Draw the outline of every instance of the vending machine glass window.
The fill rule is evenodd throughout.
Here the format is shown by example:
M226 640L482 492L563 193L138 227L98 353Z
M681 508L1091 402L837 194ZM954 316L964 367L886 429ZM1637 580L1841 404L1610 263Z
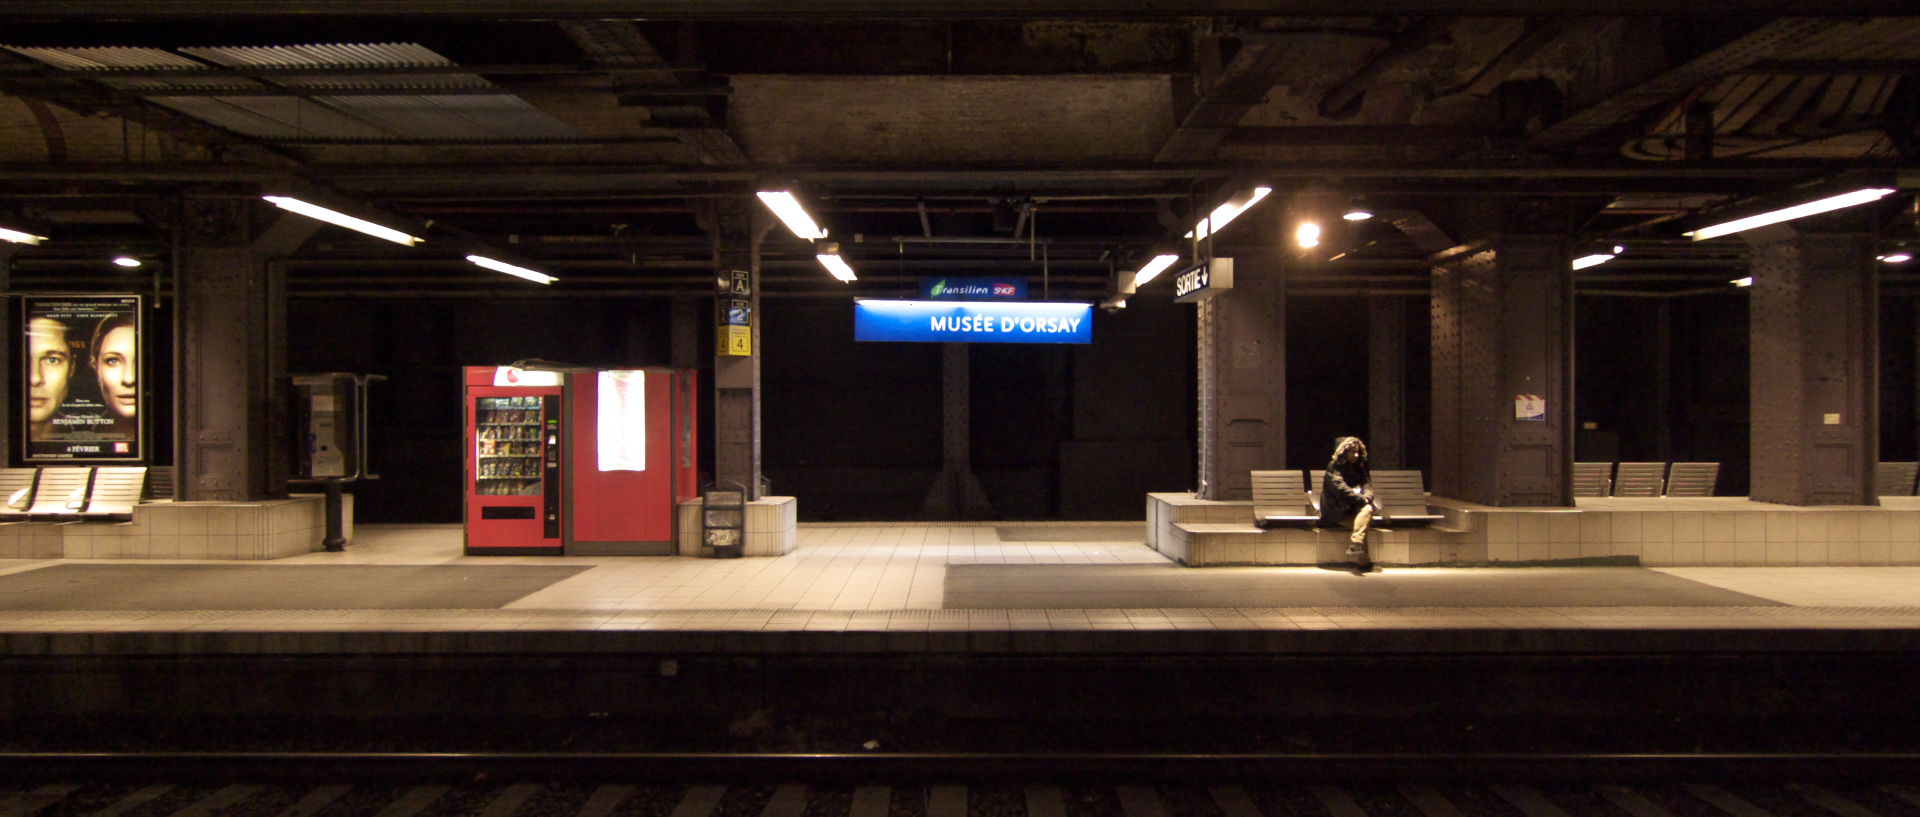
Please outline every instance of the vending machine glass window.
M542 466L546 448L542 433L542 398L538 396L517 396L513 397L478 397L476 408L476 495L537 496L542 494Z

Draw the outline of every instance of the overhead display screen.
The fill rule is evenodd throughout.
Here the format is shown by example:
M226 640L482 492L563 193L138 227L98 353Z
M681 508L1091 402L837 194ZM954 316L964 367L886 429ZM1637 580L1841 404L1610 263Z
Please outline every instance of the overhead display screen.
M24 459L28 461L63 460L109 460L136 461L142 458L140 410L142 405L140 296L21 296L23 333Z
M882 300L856 300L855 305L855 341L1091 344L1091 305L1081 303Z

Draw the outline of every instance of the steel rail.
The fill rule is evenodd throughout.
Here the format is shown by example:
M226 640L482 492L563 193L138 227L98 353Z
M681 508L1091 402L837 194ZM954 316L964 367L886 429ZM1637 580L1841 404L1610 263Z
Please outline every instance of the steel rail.
M737 753L708 752L586 753L500 752L40 752L0 752L0 780L356 780L472 779L477 774L499 779L556 780L721 780L731 782L918 780L1010 781L1014 780L1168 782L1252 781L1375 782L1380 780L1515 781L1550 782L1724 780L1777 781L1910 779L1920 768L1920 752L1648 753L1241 753L1107 754L1081 753Z

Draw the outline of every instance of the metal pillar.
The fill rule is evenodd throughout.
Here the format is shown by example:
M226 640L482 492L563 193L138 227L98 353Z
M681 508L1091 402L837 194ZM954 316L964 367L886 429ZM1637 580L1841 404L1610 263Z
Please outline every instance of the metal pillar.
M11 466L12 448L16 437L12 432L13 398L12 383L14 377L0 377L0 467ZM20 250L17 245L0 243L0 294L11 295L11 258ZM15 330L12 320L15 313L14 304L10 298L0 298L0 338L10 338Z
M970 345L961 343L943 343L943 453L941 470L936 476L922 504L921 513L923 517L940 520L989 518L992 512L991 504L970 464Z
M253 201L244 197L184 197L176 221L178 250L174 265L177 286L175 391L178 395L175 453L179 499L209 501L244 501L281 497L286 493L287 463L284 455L285 295L283 272L271 260L289 255L318 229L321 223L294 215L282 216L257 235L251 229Z
M1566 238L1558 235L1499 235L1449 251L1434 258L1432 293L1432 476L1429 489L1436 494L1492 506L1555 506L1571 504L1573 291ZM1523 417L1522 406L1532 407L1531 399L1544 400L1544 415L1537 419Z
M1366 439L1373 468L1383 469L1404 469L1406 462L1406 360L1407 304L1398 297L1374 297L1369 300L1369 367L1368 371L1369 419Z
M1752 246L1750 302L1751 440L1751 499L1790 505L1877 505L1872 476L1878 456L1878 278L1869 234L1810 234L1782 224L1742 234Z
M1283 262L1275 256L1235 255L1235 287L1199 304L1197 332L1198 362L1198 498L1209 500L1243 500L1251 498L1251 470L1286 468L1285 278Z
M760 274L760 244L768 226L757 217L761 210L745 198L709 201L700 209L699 220L712 238L716 279L733 270L747 270L750 274L751 345L749 355L715 354L714 383L714 477L717 482L734 482L746 487L749 499L761 498L761 411L760 398L761 324L759 288Z

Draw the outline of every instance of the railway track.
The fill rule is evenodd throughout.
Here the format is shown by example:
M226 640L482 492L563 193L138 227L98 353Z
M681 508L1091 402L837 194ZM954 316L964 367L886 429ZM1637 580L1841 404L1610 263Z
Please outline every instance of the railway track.
M179 754L1 755L0 817L686 817L1090 817L1648 817L1920 817L1920 785L1912 756L1803 756L1526 756L1456 758L1452 774L1442 773L1438 756L1411 765L1407 756L1224 757L1176 756L1149 770L1144 755L1119 764L1094 758L973 757L973 763L946 756L578 756L562 775L563 755Z

